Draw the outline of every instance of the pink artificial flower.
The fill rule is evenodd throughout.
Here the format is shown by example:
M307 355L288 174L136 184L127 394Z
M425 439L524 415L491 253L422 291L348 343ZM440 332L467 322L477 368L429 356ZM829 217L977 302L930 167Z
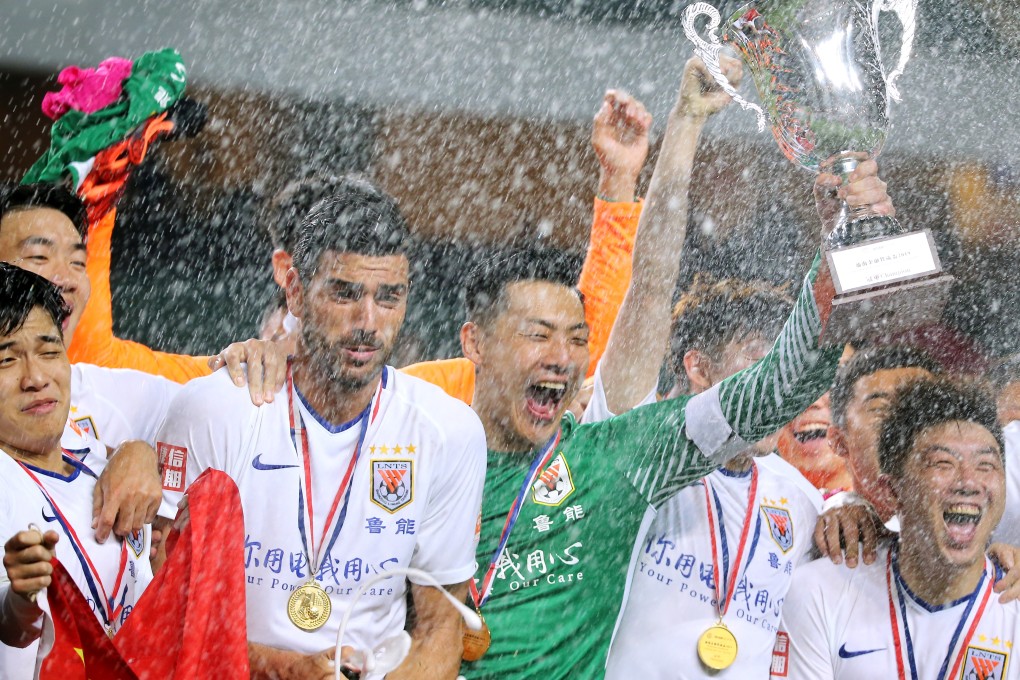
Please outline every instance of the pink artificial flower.
M47 93L44 97L42 107L44 114L55 120L71 109L87 114L96 112L115 102L121 95L123 83L131 74L132 66L131 60L118 57L112 57L101 62L97 68L82 68L73 65L62 70L58 77L58 81L63 87L60 91Z

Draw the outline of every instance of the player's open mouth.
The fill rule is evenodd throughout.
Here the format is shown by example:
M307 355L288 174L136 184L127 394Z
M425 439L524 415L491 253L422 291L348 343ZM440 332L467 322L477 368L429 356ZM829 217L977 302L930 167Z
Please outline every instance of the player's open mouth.
M801 444L826 438L828 426L821 423L808 423L803 426L794 432L794 436Z
M980 506L967 503L958 503L946 507L943 512L943 519L946 525L950 540L956 545L961 546L969 544L975 536L978 526L983 516L983 512Z
M528 386L525 393L526 399L526 407L530 415L538 421L551 421L556 417L567 391L567 383L558 381L543 381Z

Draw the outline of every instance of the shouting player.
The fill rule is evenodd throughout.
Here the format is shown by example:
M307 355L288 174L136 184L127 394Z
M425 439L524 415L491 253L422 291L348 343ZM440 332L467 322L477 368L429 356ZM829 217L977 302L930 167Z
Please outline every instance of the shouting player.
M887 677L1004 679L1020 677L1020 668L1012 657L1014 643L1020 635L1020 603L1001 604L992 589L1000 573L986 553L990 537L1002 514L1005 501L1005 477L1002 432L997 422L995 402L978 392L923 378L900 390L882 427L878 447L881 475L876 481L894 503L901 529L896 542L880 551L879 560L852 569L820 559L799 572L797 585L788 596L773 659L772 678L813 680Z
M470 680L516 677L601 678L614 622L622 600L629 555L647 507L659 504L784 424L826 391L840 352L818 348L833 289L823 265L813 267L775 346L761 361L697 396L651 404L603 422L580 426L565 412L589 365L583 302L561 262L525 254L484 264L467 285L469 321L460 333L465 354L476 364L477 377L473 405L485 426L489 452L479 552L478 584L472 597L490 626L490 642L471 643L471 661L462 672ZM636 317L665 308L658 347L666 342L676 247L641 247L681 231L687 203L670 200L675 193L686 195L698 135L712 107L688 97L711 89L691 65L685 73L678 105L672 115L637 238L633 280L626 296ZM659 363L638 361L625 367L654 382ZM873 200L862 201L892 211L882 186L874 186ZM875 164L863 164L855 180L874 183ZM652 388L639 384L635 398L620 397L629 409ZM636 356L657 344L640 341L629 355ZM610 338L610 350L619 337L616 326Z

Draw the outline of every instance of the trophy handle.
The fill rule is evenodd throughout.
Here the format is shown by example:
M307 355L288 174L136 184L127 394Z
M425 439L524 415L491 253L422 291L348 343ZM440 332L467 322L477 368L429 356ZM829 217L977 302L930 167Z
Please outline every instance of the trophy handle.
M694 52L705 64L707 69L721 88L726 93L745 110L752 110L756 112L759 132L764 131L766 126L766 117L761 107L744 99L731 85L721 68L719 56L723 46L718 35L721 17L716 8L708 3L696 2L689 6L684 13L682 23L685 34L694 46ZM697 18L702 15L708 16L709 20L707 27L708 36L711 42L706 42L698 33L694 25Z
M902 26L901 44L897 66L887 77L887 90L889 97L897 102L901 100L900 94L896 85L896 81L903 73L911 55L916 25L916 12L917 0L883 0L878 7L878 12L891 11L895 13Z

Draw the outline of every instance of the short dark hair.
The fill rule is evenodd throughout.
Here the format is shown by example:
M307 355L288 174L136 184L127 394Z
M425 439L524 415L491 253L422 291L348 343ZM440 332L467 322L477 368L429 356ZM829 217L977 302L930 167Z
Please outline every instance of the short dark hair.
M576 286L580 271L578 259L568 253L553 249L528 248L511 250L483 259L469 272L464 286L467 320L482 324L489 322L499 314L504 291L511 284L528 281L542 281L564 286L574 290L583 304L583 297Z
M1003 449L1003 434L998 422L995 402L987 393L975 387L955 385L944 379L922 379L909 384L897 392L890 412L883 422L878 447L879 462L881 471L894 477L901 477L910 451L918 437L926 430L947 423L962 421L974 423L988 430L994 437L999 447L1000 456L1004 456Z
M341 185L341 178L333 175L315 175L287 183L273 198L269 207L266 226L273 247L293 254L298 244L302 222L314 206L334 193Z
M59 184L43 183L17 185L5 191L0 199L0 219L11 213L36 208L48 208L56 210L68 217L84 242L88 232L88 219L85 205L76 194Z
M0 262L0 337L10 336L20 330L33 309L40 307L50 316L62 338L62 325L69 313L58 287L39 275L9 264Z
M333 192L314 206L302 222L298 242L292 254L295 267L303 275L314 275L322 254L327 251L375 256L406 255L410 247L410 237L407 225L394 199L367 180L350 176L341 178Z
M717 280L707 273L699 273L674 306L670 331L668 364L676 379L686 385L684 357L688 351L696 349L712 354L717 352L730 342L752 333L767 338L777 338L795 301L786 293L786 286L778 287L765 281L730 278Z
M853 398L855 387L860 380L879 371L912 368L922 369L934 375L941 374L941 367L927 352L913 347L901 345L891 345L864 349L856 352L848 362L838 370L830 394L830 407L834 424L841 427L845 425L848 406Z

